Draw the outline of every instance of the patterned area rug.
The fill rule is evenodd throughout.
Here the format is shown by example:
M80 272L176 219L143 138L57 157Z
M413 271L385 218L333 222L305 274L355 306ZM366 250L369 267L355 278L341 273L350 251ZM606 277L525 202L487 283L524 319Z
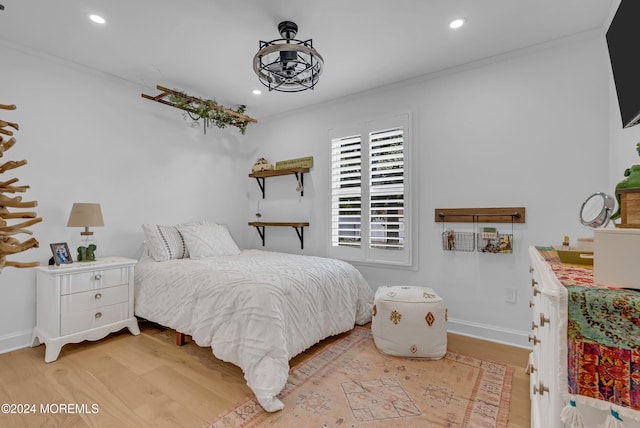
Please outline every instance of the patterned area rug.
M381 354L375 346L370 328L356 327L351 333L333 343L319 353L292 370L287 384L279 396L285 405L284 410L273 413L265 412L253 397L248 397L204 426L210 428L271 427L498 427L507 427L512 380L514 368L510 366L449 352L442 360L433 361L394 357Z

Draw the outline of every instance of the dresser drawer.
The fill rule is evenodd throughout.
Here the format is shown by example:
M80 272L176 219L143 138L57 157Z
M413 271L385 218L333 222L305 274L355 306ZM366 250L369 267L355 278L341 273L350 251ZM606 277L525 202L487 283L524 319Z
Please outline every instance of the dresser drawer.
M105 288L61 296L61 316L63 317L68 314L94 309L119 303L128 301L129 293L129 288L127 284L121 286Z
M61 295L64 295L98 289L99 288L111 287L128 284L129 282L129 268L124 267L119 268L87 271L60 276L60 285Z
M127 319L129 316L129 307L128 302L123 302L112 305L70 313L61 313L61 337L70 334L87 330Z

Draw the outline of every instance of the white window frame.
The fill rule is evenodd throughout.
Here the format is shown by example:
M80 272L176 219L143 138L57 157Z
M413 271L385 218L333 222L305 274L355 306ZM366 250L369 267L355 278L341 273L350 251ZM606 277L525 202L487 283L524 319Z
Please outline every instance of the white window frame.
M334 128L329 131L330 173L328 255L332 257L354 262L389 265L412 267L413 237L413 214L411 192L412 173L411 162L412 157L411 128L410 116L408 113ZM370 244L370 196L378 191L375 186L371 186L369 155L370 143L369 139L370 134L388 129L393 129L402 127L403 139L403 184L404 188L403 215L403 244L401 249L373 248ZM337 177L334 178L334 158L333 141L360 136L361 165L361 181L360 246L337 245L337 236L333 233L338 223L336 218L339 207L334 205L334 195L349 195L349 190L337 188ZM350 164L350 170L356 169ZM358 181L354 179L354 187ZM339 223L344 225L344 220Z

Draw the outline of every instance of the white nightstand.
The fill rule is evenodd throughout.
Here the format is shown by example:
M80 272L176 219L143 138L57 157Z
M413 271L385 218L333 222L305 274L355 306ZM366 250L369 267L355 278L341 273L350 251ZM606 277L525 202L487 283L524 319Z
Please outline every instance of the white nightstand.
M86 340L98 340L125 327L134 335L141 334L134 313L134 266L137 260L120 257L105 257L93 262L75 262L69 265L37 267L37 317L32 339L32 347L45 343L45 362L49 363L57 359L61 349L66 343L76 343Z

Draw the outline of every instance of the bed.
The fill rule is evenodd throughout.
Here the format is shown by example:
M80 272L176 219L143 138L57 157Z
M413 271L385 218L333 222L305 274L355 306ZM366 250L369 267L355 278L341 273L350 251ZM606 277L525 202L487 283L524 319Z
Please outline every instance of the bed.
M191 336L198 345L210 347L217 358L235 364L243 370L247 383L264 409L271 412L283 409L283 404L277 397L287 381L290 359L324 338L350 330L356 324L363 325L371 320L373 291L359 272L351 264L335 259L257 250L239 250L224 226L206 223L172 226L142 225L145 232L145 249L135 269L135 315Z

